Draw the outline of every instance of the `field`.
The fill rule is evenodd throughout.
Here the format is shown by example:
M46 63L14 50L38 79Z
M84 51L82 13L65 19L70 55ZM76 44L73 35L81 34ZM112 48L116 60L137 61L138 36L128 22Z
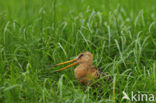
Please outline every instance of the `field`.
M122 99L123 95L123 90L130 98L133 91L137 95L137 101L139 101L139 96L142 94L148 94L148 98L150 94L155 95L154 103L156 100L156 0L1 0L0 3L0 103L77 103L130 103L133 101ZM94 60L93 64L101 70L107 73L114 79L112 83L101 80L100 87L96 88L88 86L83 86L77 82L74 76L74 67L57 73L52 73L54 71L63 67L63 66L48 68L48 66L72 59L80 53L86 51L90 51L94 56ZM143 102L151 103L150 99L144 99ZM100 95L94 95L100 91Z

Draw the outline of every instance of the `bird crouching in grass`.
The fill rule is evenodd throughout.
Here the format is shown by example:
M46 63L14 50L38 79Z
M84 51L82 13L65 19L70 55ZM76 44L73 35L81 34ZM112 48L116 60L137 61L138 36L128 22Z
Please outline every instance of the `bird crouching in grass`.
M108 79L108 81L112 81L112 78L105 73L96 68L93 64L93 56L90 52L86 51L86 52L81 53L75 58L71 60L61 63L54 65L52 66L57 66L65 64L72 62L75 62L63 68L56 71L54 72L58 72L66 69L75 65L79 65L75 68L74 73L75 77L78 81L78 82L82 84L89 85L93 83L94 85L94 81L95 81L100 78L102 77L106 77L104 78L107 82Z

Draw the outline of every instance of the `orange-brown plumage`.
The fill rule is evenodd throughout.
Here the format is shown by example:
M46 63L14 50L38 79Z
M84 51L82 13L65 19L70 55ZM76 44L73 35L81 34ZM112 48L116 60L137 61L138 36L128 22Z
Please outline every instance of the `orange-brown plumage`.
M85 84L89 84L93 81L99 78L100 76L101 75L106 76L106 74L98 70L93 64L93 55L89 52L88 51L86 52L80 53L76 59L70 60L71 61L77 61L74 63L70 65L72 66L78 64L80 64L75 68L74 73L75 77L80 83ZM71 66L67 66L61 69L57 71L59 71L63 70ZM68 61L67 62L58 64L56 65L61 65L66 63L70 63ZM111 79L110 77L107 79Z
M89 52L84 52L80 54L79 55L77 61L79 65L75 68L74 73L75 76L77 80L81 83L86 84L90 84L92 80L93 80L97 79L99 75L98 74L98 69L97 71L96 67L94 67L92 63L93 63L93 55Z

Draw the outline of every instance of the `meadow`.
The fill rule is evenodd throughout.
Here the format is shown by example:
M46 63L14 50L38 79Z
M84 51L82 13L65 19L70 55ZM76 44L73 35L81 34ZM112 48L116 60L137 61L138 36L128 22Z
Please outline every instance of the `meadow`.
M156 102L156 0L1 0L0 3L0 103L130 103L133 101L127 100L122 100L124 90L130 97L132 91L138 94L139 93L154 94L155 96L153 103ZM74 76L74 67L57 73L52 72L64 66L49 68L46 66L55 64L72 59L80 53L86 51L90 51L94 56L94 60L93 64L101 70L107 73L113 78L113 82L106 82L102 80L100 87L94 89L89 86L83 86L77 82ZM93 95L97 93L102 90L101 95ZM150 101L146 101L147 103L151 103Z

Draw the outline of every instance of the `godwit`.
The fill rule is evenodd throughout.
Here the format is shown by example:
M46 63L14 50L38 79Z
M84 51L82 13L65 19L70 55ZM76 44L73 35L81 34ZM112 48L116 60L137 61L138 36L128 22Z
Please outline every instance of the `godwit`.
M74 62L74 63L67 66L63 68L56 71L57 72L64 70L72 66L79 64L75 69L74 72L75 77L80 83L84 84L88 84L93 83L91 82L97 79L101 76L105 76L107 75L103 72L102 72L93 65L93 56L90 52L86 51L86 52L81 53L75 58L71 60L61 63L55 65L53 66L57 66L65 64L72 62ZM111 80L111 77L110 76L106 77L110 80Z

